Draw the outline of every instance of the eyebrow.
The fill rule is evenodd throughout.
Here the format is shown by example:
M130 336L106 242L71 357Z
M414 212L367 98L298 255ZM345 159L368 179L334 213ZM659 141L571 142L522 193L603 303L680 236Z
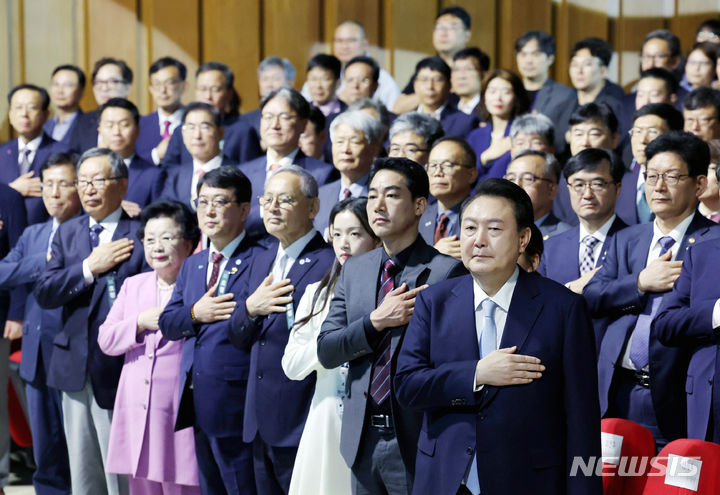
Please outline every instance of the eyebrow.
M397 191L401 190L401 187L400 186L396 186L392 185L394 186L389 186L384 188L383 191L384 193L391 191ZM378 188L372 187L368 189L370 190L368 191L378 192Z

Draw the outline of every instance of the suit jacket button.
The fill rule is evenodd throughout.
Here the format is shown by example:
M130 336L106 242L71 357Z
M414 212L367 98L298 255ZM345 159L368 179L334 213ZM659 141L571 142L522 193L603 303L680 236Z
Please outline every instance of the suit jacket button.
M259 379L259 380L263 378L263 377L262 373L258 373L257 375L257 379Z
M260 339L259 341L259 345L264 346L266 344L266 340L264 339Z
M466 454L469 455L473 455L474 451L475 450L471 447L467 447L466 450Z

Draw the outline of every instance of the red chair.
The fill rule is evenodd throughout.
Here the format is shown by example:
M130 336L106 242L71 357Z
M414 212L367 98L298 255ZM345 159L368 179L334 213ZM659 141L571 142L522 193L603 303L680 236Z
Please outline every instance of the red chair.
M638 424L631 421L617 418L606 418L601 421L603 466L603 486L605 495L642 495L647 478L647 474L650 469L650 463L655 453L655 444L654 439L650 431Z
M22 382L16 372L21 359L21 351L16 351L10 355L9 362L11 369L11 376L9 380L8 393L8 408L10 428L10 433L15 443L21 447L28 447L32 446L32 436L24 403L24 390L22 390ZM14 374L18 379L13 379Z
M714 443L691 439L680 439L671 442L663 448L653 464L644 490L643 495L716 495L720 493L720 446Z

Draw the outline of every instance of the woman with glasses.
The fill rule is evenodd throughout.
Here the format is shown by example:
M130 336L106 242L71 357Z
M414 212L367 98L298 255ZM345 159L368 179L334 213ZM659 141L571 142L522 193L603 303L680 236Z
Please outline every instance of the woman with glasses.
M308 285L299 303L294 324L282 360L283 371L292 380L302 380L315 371L317 375L316 387L297 453L289 491L290 495L339 495L351 493L351 471L340 454L340 438L345 380L348 369L344 366L329 371L318 362L316 341L322 324L328 313L331 299L343 264L349 257L365 253L379 246L380 242L370 227L366 210L367 198L350 198L338 202L330 211L330 237L336 258L328 273L317 283Z
M115 400L106 467L107 472L130 475L130 494L163 494L194 495L200 493L193 432L191 428L175 432L178 388L183 341L167 341L157 327L159 316L172 295L177 275L184 260L198 243L200 234L195 216L188 206L176 201L160 201L147 206L141 214L141 227L136 234L144 246L146 261L152 270L129 278L122 284L105 322L99 327L98 342L103 352L109 355L126 355Z

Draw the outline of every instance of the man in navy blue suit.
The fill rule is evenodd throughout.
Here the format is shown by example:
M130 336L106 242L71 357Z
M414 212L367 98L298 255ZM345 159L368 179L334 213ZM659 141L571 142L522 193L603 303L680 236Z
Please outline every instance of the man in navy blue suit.
M60 391L47 386L48 369L53 351L53 339L62 326L62 312L60 308L45 310L40 307L31 293L25 302L25 313L19 335L7 337L11 339L22 337L22 359L20 365L20 375L26 382L26 394L29 420L33 438L33 454L37 468L33 476L33 483L37 493L70 494L70 472L67 448L63 428ZM80 210L80 203L74 183L76 176L72 157L64 153L52 154L40 170L43 190L43 200L51 218L42 224L36 224L26 229L11 252L0 263L0 288L6 289L21 286L31 292L33 286L45 269L52 239L59 225L76 215Z
M187 68L183 63L173 57L161 57L152 64L149 69L149 90L157 107L157 110L140 118L140 132L136 145L136 153L146 161L159 165L167 149L172 133L181 125L182 109L182 103L181 99L187 86L186 82Z
M462 138L450 136L437 140L431 149L428 163L425 167L429 178L429 192L436 199L428 203L419 224L419 232L426 242L443 254L460 259L460 211L462 203L469 195L477 179L476 154L470 145Z
M261 100L270 92L285 86L290 87L294 87L296 74L295 68L288 59L275 56L269 56L262 60L258 66L257 70L259 95ZM260 109L256 109L249 112L242 114L241 118L255 130L257 136L260 136L260 129L261 113Z
M7 184L21 194L24 198L28 224L43 222L48 216L41 198L41 181L38 173L42 165L52 153L66 150L65 146L58 143L43 132L43 125L48 118L49 96L45 89L30 84L23 84L13 88L8 95L10 124L19 137L11 140L0 146L0 182Z
M445 135L466 137L473 129L477 127L478 121L477 117L473 115L468 115L461 111L449 101L451 86L451 69L442 58L436 56L423 59L416 65L413 88L420 101L417 111L431 115L442 123Z
M248 273L247 288L231 317L230 328L230 341L241 349L250 350L250 367L242 439L253 444L254 471L258 494L287 494L297 450L315 387L315 378L313 374L301 381L289 381L281 368L281 360L293 323L297 305L307 285L318 281L327 273L334 259L333 250L313 227L313 220L319 208L317 183L308 170L294 165L288 165L271 173L261 200L264 221L268 234L280 241L254 257Z
M262 154L258 135L253 127L243 119L239 119L239 101L233 86L234 80L234 74L227 65L219 62L210 61L203 64L198 68L195 74L195 101L206 103L216 108L221 116L221 123L225 128L225 133L222 144L223 153L236 163L240 163L254 159ZM189 161L190 155L189 151L185 146L181 128L177 127L172 134L164 156L159 156L163 165L170 166Z
M177 165L166 167L163 189L161 194L163 198L178 200L187 204L194 208L194 201L197 195L197 185L204 174L222 166L236 166L221 151L220 145L226 129L222 126L220 114L216 108L206 103L198 102L191 102L184 110L180 129L185 143L185 148L189 150L190 154L188 159Z
M84 153L78 161L76 185L85 214L67 221L58 228L51 245L51 258L35 287L34 294L41 307L49 309L62 307L62 327L53 340L54 347L49 368L48 385L62 391L63 419L69 454L73 493L106 493L114 495L127 493L127 477L106 473L104 469L113 405L124 357L108 357L102 353L97 342L98 328L105 318L125 278L141 272L145 268L143 248L132 240L141 223L129 218L120 207L127 190L128 170L122 158L111 150L93 148Z
M680 274L682 262L689 247L704 240L720 236L720 227L697 212L698 198L704 190L709 159L709 147L698 138L686 132L670 131L654 139L646 148L645 193L655 218L653 222L629 227L615 233L602 266L585 287L583 293L594 316L612 318L601 344L598 361L600 403L602 416L625 418L640 424L652 431L658 448L674 439L686 437L685 379L689 356L688 349L665 347L650 331L651 324L664 297Z
M683 102L684 130L697 136L706 142L711 140L720 138L720 95L717 90L707 87L700 87L689 93Z
M590 317L584 299L546 278L529 275L516 264L529 241L534 212L529 196L519 187L503 179L488 179L480 183L473 198L464 204L461 223L462 260L470 275L438 283L420 293L397 360L395 387L399 403L424 414L418 442L413 493L472 494L602 494L600 477L572 474L572 464L600 459L600 418L596 395L595 355Z
M429 184L427 174L418 163L406 158L377 159L371 171L367 210L370 226L383 243L382 247L355 258L343 267L328 314L318 338L318 358L324 367L333 368L349 362L343 411L340 451L352 472L353 494L358 495L381 493L407 494L411 488L415 464L415 454L420 426L420 415L399 405L392 384L395 360L418 293L430 284L465 273L464 268L457 260L439 253L425 242L418 232L418 224L427 203Z
M140 117L137 107L131 102L122 98L112 98L99 108L100 119L98 129L99 134L102 140L108 148L120 155L128 168L129 175L128 184L128 191L123 202L123 208L132 216L137 216L142 208L160 197L163 184L163 177L160 169L136 154L136 143L140 130L138 125Z
M196 452L202 493L215 495L230 494L255 494L251 444L243 442L243 415L251 353L235 347L229 342L230 318L246 285L251 259L263 250L248 235L244 227L250 208L251 188L249 180L235 167L220 167L203 175L198 184L197 212L200 228L210 241L210 247L188 258L182 266L174 293L159 320L162 334L171 341L185 339L181 364L180 394L176 430L194 426Z
M80 102L83 96L86 82L85 73L78 67L73 65L65 64L56 67L53 71L51 80L50 97L54 107L54 116L46 121L43 127L44 132L56 141L68 144L74 128L78 121L78 117L83 114L80 108Z
M268 148L265 155L245 163L241 163L239 167L249 177L255 194L262 195L265 187L266 178L270 172L292 164L305 169L313 175L318 185L323 185L337 178L338 172L332 165L306 156L299 147L299 138L305 129L311 106L296 89L284 87L277 90L271 91L260 103L261 118L260 129L263 142ZM265 228L260 217L260 205L254 201L247 224L248 231L257 236L265 235Z

